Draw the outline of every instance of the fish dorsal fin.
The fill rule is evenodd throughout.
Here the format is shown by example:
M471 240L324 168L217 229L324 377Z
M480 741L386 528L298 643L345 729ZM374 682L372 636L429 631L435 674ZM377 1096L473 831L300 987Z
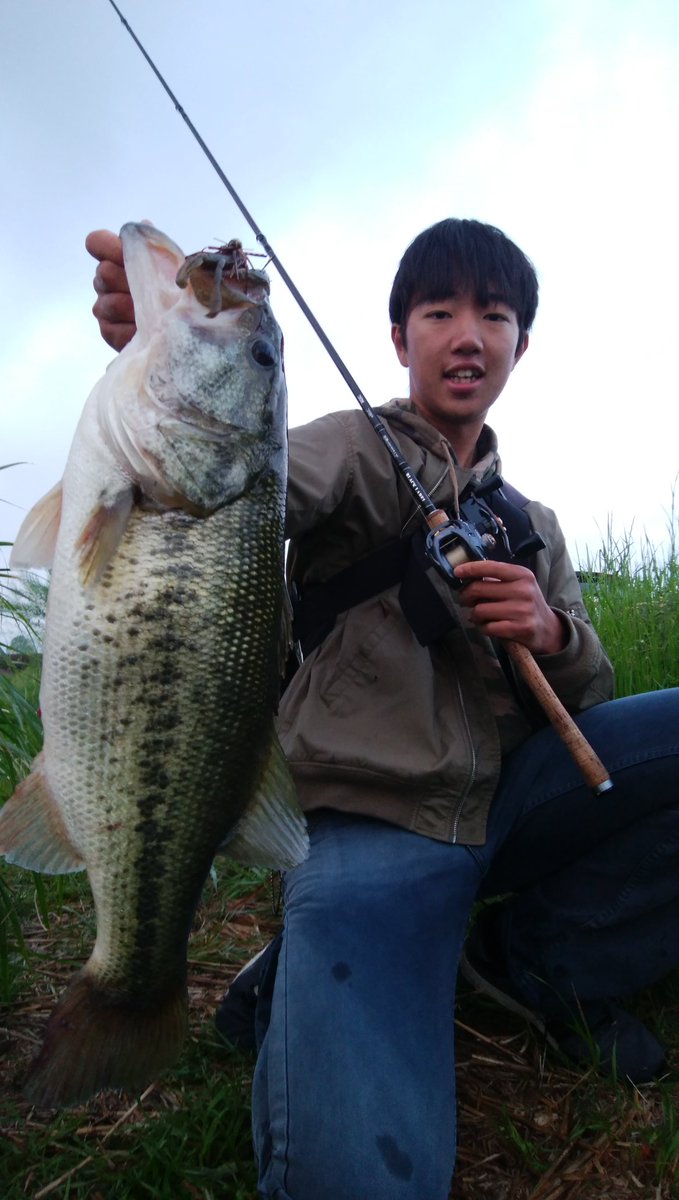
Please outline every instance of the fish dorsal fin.
M308 853L308 837L305 820L299 805L293 780L286 760L277 737L272 727L270 750L254 798L228 838L219 848L221 852L244 864L280 869L293 867L304 861Z
M43 769L43 757L41 753L34 761L32 772L18 787L12 796L0 810L0 854L4 855L7 862L32 870L49 874L62 874L84 869L84 864L79 853L72 844Z
M62 485L61 480L30 509L20 528L10 556L10 567L52 568L56 543L61 520L62 504Z
M131 222L124 225L120 231L125 267L134 303L137 328L142 338L150 335L164 313L182 298L183 293L176 284L176 275L184 260L184 253L171 239L147 222L136 223Z

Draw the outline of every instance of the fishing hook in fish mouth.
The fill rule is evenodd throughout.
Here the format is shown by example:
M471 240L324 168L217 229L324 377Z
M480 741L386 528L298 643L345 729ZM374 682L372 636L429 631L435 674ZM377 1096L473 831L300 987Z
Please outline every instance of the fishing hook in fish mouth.
M209 289L209 306L206 314L207 318L214 318L223 310L261 302L263 295L269 294L269 282L265 273L250 267L250 253L244 251L241 242L236 238L221 247L210 247L187 257L177 273L176 282L179 287L186 287L190 281L197 299L207 306ZM213 275L212 284L208 278L209 274Z

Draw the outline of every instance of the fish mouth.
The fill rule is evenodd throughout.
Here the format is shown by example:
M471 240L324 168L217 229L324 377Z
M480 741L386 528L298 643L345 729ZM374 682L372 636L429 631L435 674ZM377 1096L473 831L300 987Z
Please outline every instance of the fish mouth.
M221 312L239 308L261 306L268 298L270 287L268 278L264 272L242 266L235 267L230 257L226 255L199 253L187 257L177 273L176 282L179 287L190 287L197 301L207 309L206 316L213 318Z

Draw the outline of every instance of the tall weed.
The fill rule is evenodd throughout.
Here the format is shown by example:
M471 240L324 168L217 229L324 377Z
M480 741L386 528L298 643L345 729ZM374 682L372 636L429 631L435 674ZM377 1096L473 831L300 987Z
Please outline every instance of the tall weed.
M639 547L629 533L617 538L609 525L605 542L595 557L589 557L580 572L585 600L591 618L615 668L617 696L622 696L670 687L679 686L679 559L672 521L669 553L664 556L646 541Z

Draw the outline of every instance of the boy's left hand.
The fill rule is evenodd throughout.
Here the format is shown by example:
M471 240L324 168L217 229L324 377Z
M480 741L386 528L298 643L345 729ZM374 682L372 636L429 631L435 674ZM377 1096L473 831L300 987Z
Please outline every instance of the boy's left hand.
M559 617L548 605L532 572L527 568L518 564L483 560L464 563L455 568L455 577L464 584L459 593L460 603L469 610L469 618L485 636L520 642L529 648L533 654L554 654L565 647L568 632Z

